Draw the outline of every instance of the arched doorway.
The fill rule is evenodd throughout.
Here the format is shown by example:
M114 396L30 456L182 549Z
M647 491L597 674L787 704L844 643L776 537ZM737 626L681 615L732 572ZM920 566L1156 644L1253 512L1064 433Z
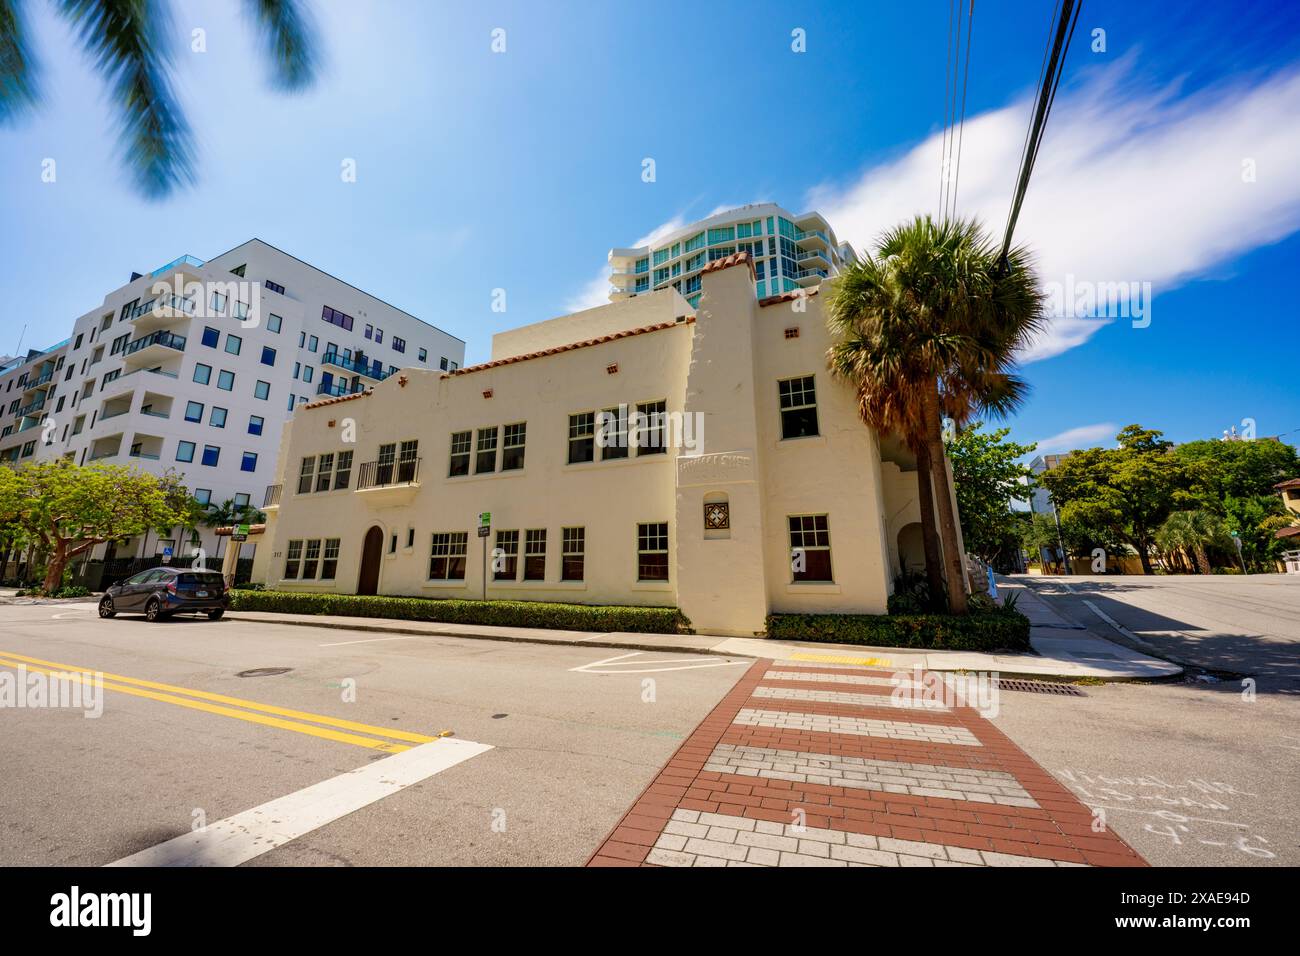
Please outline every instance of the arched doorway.
M901 571L905 574L909 572L924 572L925 564L924 543L921 524L917 522L912 522L900 529L897 536L898 556L901 567Z
M379 526L372 526L366 534L363 546L361 565L356 593L360 595L377 595L382 555L383 532Z

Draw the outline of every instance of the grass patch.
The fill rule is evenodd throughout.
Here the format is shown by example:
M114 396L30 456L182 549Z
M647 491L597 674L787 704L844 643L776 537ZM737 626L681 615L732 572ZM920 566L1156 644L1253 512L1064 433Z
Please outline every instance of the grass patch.
M491 626L523 627L596 632L683 633L689 631L689 622L677 608L625 606L599 606L530 601L490 601L413 597L372 596L235 589L232 593L231 610L313 615L329 615Z

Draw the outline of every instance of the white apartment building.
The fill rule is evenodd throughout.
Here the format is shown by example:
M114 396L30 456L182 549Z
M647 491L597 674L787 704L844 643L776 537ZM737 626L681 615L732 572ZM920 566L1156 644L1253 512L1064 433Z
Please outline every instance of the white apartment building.
M824 217L815 211L796 216L778 205L762 202L725 211L676 230L646 246L611 249L608 255L611 268L611 301L670 287L682 294L693 307L699 303L703 270L709 263L738 252L747 252L753 261L756 297L762 299L804 288L812 288L858 258L849 243L841 243Z
M358 392L407 367L449 371L462 366L465 342L256 238L205 262L187 255L147 274L137 274L74 322L68 340L49 350L14 359L0 371L0 400L5 401L0 427L0 463L17 464L65 455L80 464L99 462L133 465L155 474L174 468L200 502L267 505L266 490L274 481L281 428L297 407L315 399ZM150 556L166 542L118 544L112 556ZM145 555L132 550L137 544L149 549Z

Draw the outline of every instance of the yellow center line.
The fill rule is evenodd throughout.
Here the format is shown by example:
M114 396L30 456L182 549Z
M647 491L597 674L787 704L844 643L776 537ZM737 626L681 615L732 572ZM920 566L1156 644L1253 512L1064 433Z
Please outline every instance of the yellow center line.
M0 666L16 667L21 666L47 674L66 673L73 679L79 679L79 675L103 675L104 687L121 692L266 725L395 753L409 748L401 745L298 723L304 721L352 731L416 743L429 743L438 737L413 733L284 708L228 696L108 673L0 650ZM226 704L247 709L239 710L216 704ZM277 717L288 717L296 720L282 720Z

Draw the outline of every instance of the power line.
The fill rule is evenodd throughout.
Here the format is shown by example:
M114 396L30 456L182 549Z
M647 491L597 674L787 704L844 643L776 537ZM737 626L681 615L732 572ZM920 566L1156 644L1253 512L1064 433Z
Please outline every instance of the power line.
M1041 143L1047 120L1059 86L1065 59L1082 6L1081 0L1061 0L1053 12L1054 29L1049 28L1049 36L1055 35L1040 71L1038 95L1022 152L1021 165L1008 217L1001 256L1002 262L1006 261L1015 227Z
M969 0L969 9L967 23L967 41L964 70L962 82L961 114L958 128L957 141L957 153L955 165L953 171L953 184L951 197L952 215L956 214L956 202L959 179L961 156L961 149L964 138L964 120L969 73L971 38L973 30L974 0Z

